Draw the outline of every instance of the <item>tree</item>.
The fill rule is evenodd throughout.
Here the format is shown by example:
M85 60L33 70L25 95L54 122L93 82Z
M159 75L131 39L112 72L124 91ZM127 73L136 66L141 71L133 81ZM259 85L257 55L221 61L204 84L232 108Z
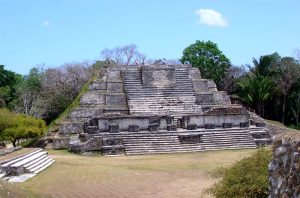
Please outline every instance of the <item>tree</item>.
M258 60L253 57L253 67L247 65L249 69L248 73L240 78L237 83L238 85L237 94L241 100L249 106L257 111L257 113L263 117L265 116L265 102L269 101L274 92L273 88L275 87L272 78L273 73L274 73L272 69L273 65L280 61L280 57L277 52L272 54L261 56Z
M111 49L105 48L101 53L102 58L104 58L104 60L110 60L116 62L117 65L128 65L133 64L135 60L142 63L143 62L146 60L146 56L138 51L138 49L136 45L134 44L131 44L120 47L115 47Z
M253 73L249 73L247 76L239 81L238 84L240 88L239 96L241 100L249 106L255 109L258 113L260 115L264 118L265 103L270 99L272 91L273 85L272 81L269 78L261 76L255 76Z
M268 55L261 56L258 60L254 58L253 59L253 63L254 67L252 67L248 65L249 70L255 75L258 76L270 77L272 74L272 66L278 62L279 62L281 58L280 58L279 54L275 52L275 53Z
M40 119L37 119L33 117L24 115L25 114L19 114L12 112L9 111L5 109L0 109L0 136L2 140L6 140L11 141L15 148L18 144L19 140L23 139L39 137L43 135L46 130L46 125L44 121Z
M236 66L232 65L228 68L227 73L228 71L228 75L224 78L223 79L221 83L222 90L227 91L225 92L231 93L235 92L237 88L237 83L238 79L245 75L246 73L245 67L243 66Z
M288 99L289 102L287 103L289 106L290 111L290 115L292 116L291 120L294 120L297 127L298 129L300 126L299 120L300 114L300 79L298 79L298 80L293 86L290 92Z
M199 68L201 72L203 78L213 79L219 88L220 88L220 83L227 75L227 71L230 66L230 61L218 48L217 44L213 43L214 42L208 41L206 42L197 40L194 44L192 44L186 48L184 49L182 58L179 60L183 63L188 63L195 67Z
M294 84L299 80L300 76L300 66L294 58L290 57L284 57L279 61L275 64L273 64L274 75L273 79L278 88L282 93L283 98L282 111L282 118L281 122L284 123L285 121L286 107L288 96Z
M18 97L14 102L14 110L20 113L23 113L27 115L31 115L37 117L41 117L42 111L41 112L39 108L37 108L38 101L40 97L41 87L41 81L44 73L37 68L32 68L29 73L29 75L25 75L22 82L18 85L16 89L16 93Z
M11 107L10 103L17 97L16 94L16 87L22 80L22 76L11 71L7 70L4 69L4 65L0 65L0 107Z

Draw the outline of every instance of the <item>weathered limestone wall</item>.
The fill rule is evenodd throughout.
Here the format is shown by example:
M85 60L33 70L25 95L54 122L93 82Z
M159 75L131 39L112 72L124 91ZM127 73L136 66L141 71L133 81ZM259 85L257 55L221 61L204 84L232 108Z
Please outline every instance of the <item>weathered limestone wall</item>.
M98 121L99 132L105 132L109 131L110 124L112 124L113 123L118 125L120 131L128 131L128 130L131 125L135 125L139 127L139 130L148 130L149 125L154 123L158 123L159 127L159 129L163 129L165 130L167 128L166 119L165 117L157 117L159 118L149 116L141 117L143 116L138 117L130 116L122 116L124 117L117 116L119 117L107 118L99 118Z
M294 132L296 133L283 133L276 135L274 139L273 152L273 159L269 166L269 183L270 193L269 198L296 198L300 197L300 163L299 159L300 145L300 133Z
M217 127L223 127L223 124L226 123L232 123L232 126L235 127L239 127L241 123L249 122L249 115L245 114L229 114L225 115L204 115L206 116L200 115L188 116L187 124L196 124L197 126L197 128L201 128L205 126L205 124L214 124L216 128Z

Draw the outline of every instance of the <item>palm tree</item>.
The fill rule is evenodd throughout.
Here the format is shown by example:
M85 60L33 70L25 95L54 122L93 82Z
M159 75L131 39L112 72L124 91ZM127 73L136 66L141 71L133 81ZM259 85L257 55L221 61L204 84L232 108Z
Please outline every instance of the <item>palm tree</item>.
M248 66L251 73L252 73L256 76L264 76L266 77L271 75L272 71L272 65L273 65L280 60L280 57L278 53L273 53L273 54L262 56L258 60L254 58L253 59L253 63L254 67L252 67Z
M264 108L265 102L269 100L272 92L273 84L271 80L268 77L258 76L250 72L247 76L238 82L238 84L240 88L239 98L245 103L251 107L257 110L258 114L262 116L264 116Z

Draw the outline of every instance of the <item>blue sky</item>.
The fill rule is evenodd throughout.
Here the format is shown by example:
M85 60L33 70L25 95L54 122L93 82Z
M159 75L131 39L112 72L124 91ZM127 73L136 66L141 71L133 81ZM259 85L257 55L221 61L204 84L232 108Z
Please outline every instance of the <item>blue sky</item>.
M39 64L44 63L49 66L57 66L67 62L100 59L100 52L106 47L110 48L133 43L139 47L139 51L144 52L150 59L163 58L175 59L180 57L184 48L198 40L210 40L216 43L233 64L238 65L251 63L253 57L276 52L283 56L293 56L293 50L300 47L300 0L251 0L247 1L229 0L115 0L55 0L0 0L0 64L5 64L6 68L22 74L28 73L29 69Z

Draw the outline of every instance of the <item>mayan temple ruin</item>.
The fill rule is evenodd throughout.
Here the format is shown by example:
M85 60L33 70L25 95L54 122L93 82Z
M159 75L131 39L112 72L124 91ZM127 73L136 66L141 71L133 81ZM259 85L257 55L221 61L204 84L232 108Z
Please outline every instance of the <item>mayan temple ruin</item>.
M199 69L184 65L135 65L125 66L108 66L100 70L99 77L89 85L89 89L81 98L79 107L72 110L67 121L61 123L59 132L53 143L54 149L61 149L66 148L70 151L78 153L97 152L107 155L122 154L129 155L159 153L192 152L210 150L252 148L269 143L270 136L263 123L253 119L249 112L240 105L232 104L226 92L218 91L215 84L212 80L202 79Z

